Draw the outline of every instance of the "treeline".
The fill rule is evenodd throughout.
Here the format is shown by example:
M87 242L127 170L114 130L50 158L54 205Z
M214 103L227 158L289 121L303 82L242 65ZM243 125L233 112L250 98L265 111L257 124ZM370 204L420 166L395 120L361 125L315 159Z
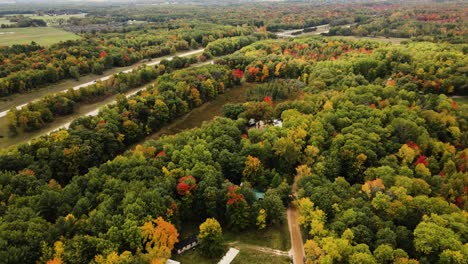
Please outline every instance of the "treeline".
M129 98L122 95L117 96L117 103L102 109L99 115L95 116L82 117L72 122L69 129L51 133L34 140L31 144L21 144L8 150L4 150L0 157L0 170L8 170L19 171L27 168L35 171L40 179L47 181L54 179L62 184L69 182L74 175L86 173L88 169L114 157L123 151L128 146L140 140L146 135L161 128L164 124L186 113L191 109L213 99L232 85L232 73L227 68L213 65L209 65L196 68L181 70L159 76L154 87L150 87Z
M199 61L195 56L190 57L175 57L171 60L164 60L159 64L155 66L142 66L128 73L122 73L116 74L109 79L104 81L99 81L96 83L76 90L72 89L53 95L49 95L37 101L30 103L19 110L12 108L7 115L7 119L9 131L9 135L13 137L20 131L25 132L31 132L42 128L48 123L53 122L55 117L68 115L75 112L75 106L79 103L96 101L103 97L107 97L114 94L123 93L133 88L137 88L154 80L159 76L175 69L181 69Z
M256 33L249 36L243 36L227 38L219 39L209 43L206 47L205 51L208 52L214 56L219 56L229 54L244 47L253 43L259 40L265 39L271 37L267 34Z
M19 15L12 17L8 17L10 22L14 22L15 24L8 25L4 24L1 25L2 28L15 27L21 27L19 28L26 27L45 27L48 25L47 24L44 20L40 19L33 19L29 17L21 15Z
M43 49L33 50L37 45L31 44L34 48L24 48L31 52L18 53L16 48L0 47L0 62L2 66L0 72L0 96L7 96L12 94L30 91L38 87L54 83L60 80L70 78L78 79L82 75L91 73L102 74L104 70L116 67L121 67L131 65L144 59L150 59L176 53L178 51L193 49L204 46L218 38L245 35L252 33L252 28L246 27L235 27L201 23L197 25L181 27L174 30L144 30L121 33L99 34L95 35L89 34L80 40L62 42Z

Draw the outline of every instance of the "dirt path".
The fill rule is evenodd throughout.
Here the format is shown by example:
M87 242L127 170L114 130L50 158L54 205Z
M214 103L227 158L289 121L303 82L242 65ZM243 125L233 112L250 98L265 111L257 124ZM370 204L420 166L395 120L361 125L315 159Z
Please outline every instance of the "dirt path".
M293 263L295 264L304 263L303 259L305 255L303 246L303 242L300 228L298 218L299 214L297 208L291 204L287 210L287 216L290 233L291 241L291 247L292 245L291 252L293 256ZM294 197L297 197L296 188L296 177L292 187L292 192Z
M269 254L273 255L282 256L288 256L288 252L275 249L271 248L258 246L249 244L241 243L238 241L234 241L227 244L232 247L236 247L240 249L245 248L254 250Z

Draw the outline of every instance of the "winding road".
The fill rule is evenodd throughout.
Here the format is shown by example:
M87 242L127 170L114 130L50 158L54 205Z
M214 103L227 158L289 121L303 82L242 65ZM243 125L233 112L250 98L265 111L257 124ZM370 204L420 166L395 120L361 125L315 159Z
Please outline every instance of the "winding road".
M95 80L88 82L72 87L73 90L78 90L84 87L85 87L89 86L93 84L97 81L104 81L109 79L115 74L124 73L128 73L142 65L140 64L138 65L137 65L133 68L105 76ZM170 60L177 56L178 57L184 57L196 54L204 51L204 48L201 49L193 50L181 53L178 54L173 56L160 58L160 59L145 64L149 66L155 65L160 63L163 59ZM15 107L19 110L23 107L30 103L41 99L42 98L37 98L36 99L26 102ZM4 111L0 112L0 118L1 118L5 117L10 110L9 109ZM56 94L61 92L65 92L69 89L68 88L61 91L52 94Z
M316 30L314 31L302 33L302 34L295 35L291 34L305 29L303 28L299 29L287 30L275 33L278 37L283 38L292 38L310 35L319 35L323 33L328 33L330 29L330 25L329 24L326 24L322 25L316 26ZM348 28L356 24L357 23L355 23L351 24L341 25L340 27Z

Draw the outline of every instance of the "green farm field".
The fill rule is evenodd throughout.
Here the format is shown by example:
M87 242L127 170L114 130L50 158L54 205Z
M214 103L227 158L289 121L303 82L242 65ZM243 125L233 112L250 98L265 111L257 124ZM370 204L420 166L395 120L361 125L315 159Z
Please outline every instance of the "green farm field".
M32 40L41 45L47 46L61 41L72 40L80 38L79 36L70 32L65 31L61 29L50 27L32 27L30 28L12 28L0 29L0 46L10 46L14 44L25 44L30 43Z

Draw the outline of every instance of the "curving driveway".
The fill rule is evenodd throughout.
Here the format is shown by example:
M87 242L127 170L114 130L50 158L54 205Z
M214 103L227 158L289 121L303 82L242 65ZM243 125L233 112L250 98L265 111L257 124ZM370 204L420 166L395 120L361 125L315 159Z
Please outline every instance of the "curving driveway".
M303 242L299 223L298 219L299 213L296 207L292 203L287 210L287 218L290 232L291 244L291 248L290 252L293 257L293 264L304 264L304 258L305 254L303 246ZM297 197L296 190L296 177L292 187L292 192L294 197Z

